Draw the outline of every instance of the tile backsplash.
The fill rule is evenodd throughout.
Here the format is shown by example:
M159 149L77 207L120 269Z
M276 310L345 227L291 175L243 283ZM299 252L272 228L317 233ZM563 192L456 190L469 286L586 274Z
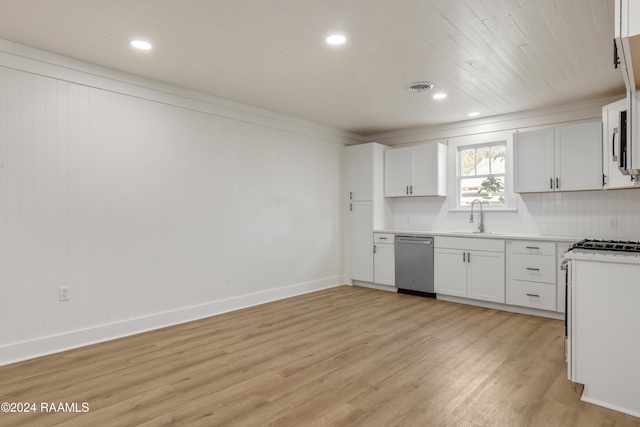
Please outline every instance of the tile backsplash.
M640 189L556 193L524 194L518 196L518 211L500 212L484 212L484 222L486 231L500 233L567 237L579 239L584 238L619 239L640 240ZM448 201L446 197L418 197L414 198L396 198L391 201L393 213L393 227L397 230L450 231L474 231L477 227L477 212L474 224L469 223L469 212L449 211Z

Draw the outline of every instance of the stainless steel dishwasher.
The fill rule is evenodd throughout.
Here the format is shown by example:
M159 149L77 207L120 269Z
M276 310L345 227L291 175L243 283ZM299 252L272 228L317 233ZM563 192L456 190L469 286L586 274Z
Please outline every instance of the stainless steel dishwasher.
M435 297L434 284L434 237L406 235L396 235L394 240L395 254L395 284L399 292L418 295Z

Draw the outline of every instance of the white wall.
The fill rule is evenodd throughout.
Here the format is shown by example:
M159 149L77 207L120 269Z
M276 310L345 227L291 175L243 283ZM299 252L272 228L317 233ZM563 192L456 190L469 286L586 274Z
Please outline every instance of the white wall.
M343 146L354 141L351 135L263 111L125 75L3 41L0 54L0 364L239 308L343 283L341 227L343 175L341 161ZM70 301L58 302L57 287L70 286Z

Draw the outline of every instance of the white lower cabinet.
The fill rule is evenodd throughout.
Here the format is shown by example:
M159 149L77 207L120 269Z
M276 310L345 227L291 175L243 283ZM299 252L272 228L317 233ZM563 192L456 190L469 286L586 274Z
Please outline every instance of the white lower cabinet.
M505 278L504 274L505 258L504 252L473 251L469 251L467 258L468 274L468 298L501 303L505 303Z
M501 303L505 303L505 264L504 241L495 239L444 237L436 237L434 252L434 270L435 290L436 294L441 294Z
M395 268L394 235L386 233L374 233L374 278L373 282L377 284L395 286Z
M458 249L440 248L436 247L434 250L434 284L436 294L442 294L463 297L467 297L467 280L468 276L466 260L466 251Z
M556 243L552 242L528 241L507 241L506 245L507 267L507 295L506 302L509 304L552 311L557 311L557 298L556 275L557 266L556 251Z

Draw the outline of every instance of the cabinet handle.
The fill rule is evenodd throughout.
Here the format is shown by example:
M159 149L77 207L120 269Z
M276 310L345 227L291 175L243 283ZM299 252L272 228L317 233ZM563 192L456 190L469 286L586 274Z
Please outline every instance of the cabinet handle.
M406 189L406 193L408 196L409 192L409 186L407 186Z
M553 189L553 178L550 178L550 189Z
M602 176L602 184L603 188L607 183L606 180L606 176L604 173Z
M410 186L410 194L413 194L413 188L414 187Z
M354 210L353 209L353 205L354 204L350 203L350 211Z
M538 268L533 268L527 267L526 269L530 271L540 271L540 269Z
M538 250L540 249L539 247L527 246L526 249L534 250Z
M385 237L379 237L380 240L387 240L387 238Z
M617 162L618 160L618 158L616 154L616 136L618 133L618 127L614 127L616 128L613 128L612 143L612 161Z
M352 194L354 193L350 192L350 200L354 199L353 198Z
M470 252L468 252L467 255L467 262L470 262L471 257L470 256Z
M376 251L376 245L374 245L373 248L373 252L375 255Z
M463 252L463 262L466 262L466 252Z
M538 294L533 294L527 293L526 295L531 297L535 297L539 298L541 296Z
M559 189L560 188L559 183L559 179L560 178L556 177L556 189Z

